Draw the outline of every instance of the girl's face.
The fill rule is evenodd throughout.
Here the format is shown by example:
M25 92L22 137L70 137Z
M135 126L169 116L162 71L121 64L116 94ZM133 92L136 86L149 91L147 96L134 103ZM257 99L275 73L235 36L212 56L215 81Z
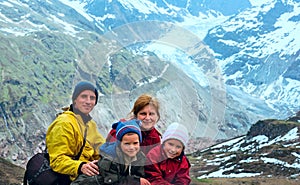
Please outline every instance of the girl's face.
M184 147L182 143L179 140L175 139L169 139L165 141L163 145L163 150L169 159L170 158L174 158L180 156L180 155L182 152Z
M120 143L121 149L127 156L132 157L136 156L140 149L140 145L139 138L138 134L134 133L126 133L122 138L121 145Z
M96 101L96 97L95 92L94 92L90 90L83 90L74 101L74 104L75 108L76 108L84 114L88 115L93 109L95 105Z
M147 105L137 113L137 119L141 121L142 122L140 128L145 131L150 130L154 127L158 120L159 119L158 114L154 106L151 105Z

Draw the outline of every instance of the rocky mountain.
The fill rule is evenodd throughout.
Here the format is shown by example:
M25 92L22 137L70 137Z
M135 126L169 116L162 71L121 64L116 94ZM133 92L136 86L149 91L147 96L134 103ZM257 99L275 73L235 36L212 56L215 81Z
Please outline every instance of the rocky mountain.
M254 124L246 134L217 144L193 154L196 158L192 162L195 167L192 173L199 179L211 178L252 177L261 177L270 178L283 177L293 179L299 179L300 173L300 154L299 150L300 138L300 111L296 115L284 120L269 119L265 120L260 120Z
M275 45L280 41L289 41L289 51L294 51L297 45L297 12L298 1L270 1L252 6L248 0L214 1L180 1L169 0L129 1L115 0L109 1L87 0L56 0L52 1L26 0L13 1L4 0L0 2L1 15L0 28L1 66L0 131L0 156L23 166L31 155L41 149L47 127L61 107L69 104L73 86L78 81L83 79L93 81L100 90L101 98L92 115L98 123L101 133L106 136L112 122L127 115L136 97L141 93L147 92L156 95L161 102L161 119L157 128L163 132L167 124L173 121L184 122L190 131L194 145L188 149L190 153L222 139L226 139L247 133L252 124L263 118L278 118L299 110L299 80L296 73L299 62L298 54L288 55L284 53L286 45ZM269 46L274 40L274 57L269 57L266 63L266 56L254 55L255 51ZM283 22L292 22L285 34L289 39L273 36L280 27L284 27ZM248 31L252 24L258 26ZM269 21L273 15L278 18ZM267 74L264 69L271 69Z

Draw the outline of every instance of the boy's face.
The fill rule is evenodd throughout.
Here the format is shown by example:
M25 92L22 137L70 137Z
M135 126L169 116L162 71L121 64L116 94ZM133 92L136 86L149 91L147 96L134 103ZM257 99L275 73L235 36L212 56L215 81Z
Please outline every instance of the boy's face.
M163 145L163 149L168 158L173 158L177 157L182 153L183 149L184 148L182 143L179 140L175 139L169 139L165 141Z
M136 156L140 149L140 145L139 138L138 134L134 133L128 133L123 136L120 146L121 146L121 149L127 156L132 157Z

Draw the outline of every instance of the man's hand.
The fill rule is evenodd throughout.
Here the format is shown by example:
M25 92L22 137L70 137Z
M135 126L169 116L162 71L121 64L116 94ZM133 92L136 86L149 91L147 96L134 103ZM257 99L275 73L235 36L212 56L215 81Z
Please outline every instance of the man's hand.
M99 161L95 160L93 161L82 165L81 170L82 173L87 175L90 176L98 175L99 173L99 169L97 165L95 164Z
M140 178L140 184L143 185L151 185L151 184L148 180L144 178Z

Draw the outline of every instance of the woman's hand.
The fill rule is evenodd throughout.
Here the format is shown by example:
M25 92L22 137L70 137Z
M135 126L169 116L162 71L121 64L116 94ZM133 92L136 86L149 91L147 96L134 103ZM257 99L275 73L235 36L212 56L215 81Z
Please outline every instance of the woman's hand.
M96 163L99 161L95 160L93 161L92 161L88 163L82 165L81 170L82 173L87 175L90 176L98 175L99 173L99 169Z

